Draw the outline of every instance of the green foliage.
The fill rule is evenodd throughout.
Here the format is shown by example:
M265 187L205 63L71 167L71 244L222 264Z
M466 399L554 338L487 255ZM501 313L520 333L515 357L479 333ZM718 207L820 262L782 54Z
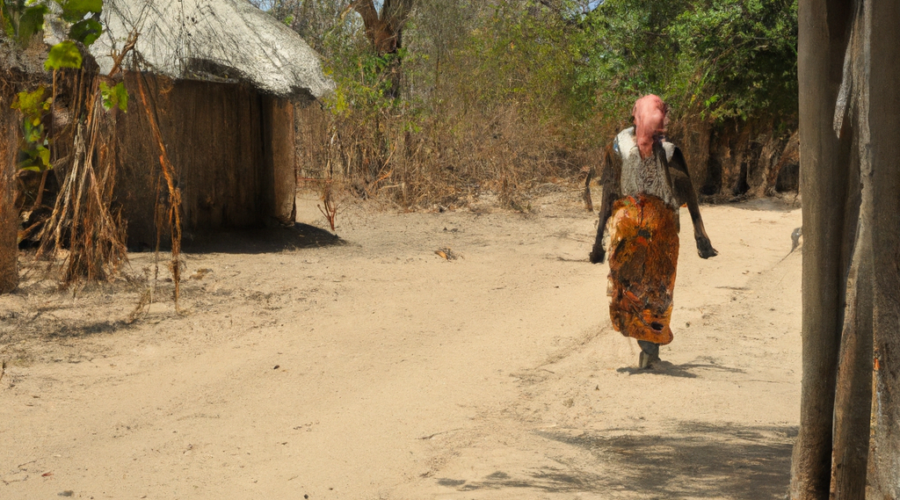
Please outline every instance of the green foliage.
M42 86L32 92L19 92L11 107L18 110L23 114L22 140L19 168L39 172L52 168L50 161L50 142L43 124L43 118L50 109L52 104L52 97L48 96L45 88Z
M103 27L97 20L90 18L78 22L72 25L68 35L70 39L80 42L86 46L92 45L100 36L102 33Z
M114 107L118 107L122 112L127 112L129 96L124 86L124 83L120 82L111 88L104 82L100 82L99 86L101 92L102 100L104 108L108 110Z
M465 42L461 51L462 55L474 62L472 82L477 84L481 89L473 89L484 103L500 104L513 102L537 112L547 111L559 105L566 106L565 98L573 76L574 58L577 54L577 48L568 35L562 18L546 13L531 13L521 8L520 2L505 0L496 4L486 26L472 33Z
M391 84L389 77L389 69L395 66L409 54L405 49L400 49L397 53L380 55L370 51L364 51L350 55L341 63L355 68L356 72L348 73L329 71L332 77L338 76L337 80L338 86L334 95L326 99L326 103L335 114L344 114L351 108L362 109L375 113L391 108L398 104L397 100L387 97Z
M57 70L65 68L72 68L77 69L81 67L82 63L82 56L78 46L72 41L67 40L59 43L51 48L47 59L44 64L45 69L50 70Z
M699 97L704 98L705 109L713 119L738 118L746 120L752 115L764 112L777 115L788 113L797 108L797 0L719 0L705 10L687 11L678 16L671 33L679 41L682 51L682 62L706 69L704 79L697 86Z
M101 13L103 4L102 0L53 0L63 8L62 18L66 21L72 23L76 23L83 20L88 14L93 15Z
M766 116L793 119L797 110L796 63L797 29L797 0L605 0L592 10L585 2L562 0L555 11L533 0L493 0L478 7L461 1L459 8L435 5L442 2L422 2L408 30L410 53L404 57L404 75L411 85L434 84L434 65L442 64L441 72L458 69L458 88L472 100L488 106L512 102L545 116L562 113L579 123L600 114L616 121L627 120L632 102L642 94L659 93L679 113L693 113L712 122ZM377 73L386 63L366 54L361 28L353 30L339 29L342 38L325 46L325 53L337 48L331 61L339 87L353 80L352 91L344 87L350 106L375 104L372 99L352 99L354 94L378 91ZM465 23L454 33L451 22ZM428 20L429 11L438 13L435 20ZM429 37L429 43L415 37Z
M676 119L687 116L715 123L764 117L795 123L797 106L796 76L797 0L608 0L604 2L512 0L442 2L438 0L421 0L404 35L403 73L405 89L400 103L385 99L384 69L397 62L372 54L359 20L341 18L317 32L304 33L324 54L339 89L330 102L335 113L345 114L354 110L372 113L387 109L415 110L421 118L445 109L451 92L466 105L485 111L513 105L531 119L556 124L573 138L605 123L612 127L627 124L635 98L654 92L671 104ZM319 0L280 1L281 15L299 11L311 18Z
M50 110L50 103L49 99L46 95L46 89L42 86L32 92L22 92L18 93L12 105L12 109L20 110L24 116L34 122L36 126L40 121L43 111Z
M414 186L422 172L437 178L454 185L455 193L506 175L511 186L532 181L539 172L578 174L585 165L592 165L613 134L631 121L630 113L635 99L650 92L660 95L673 109L673 134L700 124L704 133L744 122L787 128L796 127L798 103L796 51L797 43L797 0L419 0L402 34L403 54L385 57L375 54L359 16L333 0L273 0L264 2L277 20L291 17L291 26L323 56L328 75L336 82L336 91L325 99L330 114L327 147L334 149L323 165L341 164L344 173L378 179L377 172L394 172L391 185L403 185L405 199L417 199ZM388 80L394 70L401 71L399 98ZM407 177L397 177L404 154L413 164Z
M43 29L44 17L49 11L48 6L43 3L37 3L25 0L0 0L0 11L3 30L9 38L13 39L21 45L27 44L35 34Z
M796 68L797 24L797 0L672 0L664 2L649 0L608 0L587 16L587 35L584 40L586 59L579 72L579 85L597 90L599 104L623 102L615 112L622 113L639 94L657 93L678 109L695 111L714 122L735 118L745 120L758 115L795 116L797 107Z
M61 9L61 19L70 24L67 39L51 47L44 65L46 70L77 69L82 67L83 59L79 43L86 47L92 44L102 35L103 27L98 20L103 6L102 0L53 0ZM47 95L47 90L42 86L31 92L19 92L11 108L21 111L23 117L19 167L24 170L43 171L52 168L50 146L52 141L43 124L51 109L52 97ZM22 46L27 45L44 27L45 16L51 12L49 0L0 0L0 23L5 34ZM128 95L121 82L110 89L105 83L100 83L101 97L106 110L115 106L127 112Z
M50 0L0 0L0 24L8 37L14 39L21 45L26 45L39 32L44 28L45 16L50 13ZM62 10L61 19L72 24L68 35L71 40L77 41L87 46L93 44L102 32L102 25L97 21L102 10L102 0L53 0Z

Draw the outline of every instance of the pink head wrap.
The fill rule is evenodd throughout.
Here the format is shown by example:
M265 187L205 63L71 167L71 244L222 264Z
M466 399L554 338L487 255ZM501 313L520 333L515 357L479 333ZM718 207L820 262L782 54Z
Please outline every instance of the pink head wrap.
M665 133L665 129L667 124L667 117L668 107L658 96L650 94L640 98L636 102L633 108L632 115L634 119L636 141L642 158L647 158L652 154L653 142L659 136Z

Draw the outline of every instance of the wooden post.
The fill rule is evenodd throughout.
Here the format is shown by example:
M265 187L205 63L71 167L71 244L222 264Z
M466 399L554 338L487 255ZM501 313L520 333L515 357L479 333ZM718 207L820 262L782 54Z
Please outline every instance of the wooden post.
M873 198L873 205L877 210L873 226L874 323L876 368L875 424L872 451L872 474L869 480L871 490L869 499L900 499L900 140L900 69L897 65L900 55L900 31L896 28L900 22L900 4L895 0L869 0L872 9L871 42L869 69L869 97L872 111L870 119Z
M260 205L263 222L267 222L268 217L285 224L294 224L296 189L297 185L295 164L294 105L288 100L270 96L263 96L261 100L261 118L262 122L265 160L260 181L260 191L262 198Z
M870 222L863 217L865 224L861 226L848 283L847 301L836 390L832 482L833 500L865 500L867 467L868 463L872 393L873 345L872 272L871 232L866 225Z
M832 500L865 500L869 451L871 416L873 356L873 259L872 230L875 217L872 178L870 104L867 79L870 48L871 3L861 3L853 21L853 34L849 43L843 79L853 102L855 117L852 131L856 147L852 154L850 186L860 186L858 198L852 198L847 208L848 221L856 216L858 222L851 266L847 281L846 305L837 380L834 425L834 447L832 469ZM839 113L843 113L845 108L841 107ZM843 132L849 135L846 126Z
M16 289L19 283L17 266L18 250L17 238L18 228L18 212L15 206L15 195L16 187L15 176L16 172L17 134L18 127L17 120L18 113L9 108L10 102L5 99L0 99L0 293L7 293Z
M850 143L837 139L832 127L836 100L842 77L843 58L849 31L852 8L852 0L799 0L799 57L801 182L804 243L802 273L802 336L803 370L801 396L800 432L794 448L792 465L791 498L797 500L828 500L831 478L832 442L836 372L842 323L843 298L845 287L846 238L845 215L849 167Z

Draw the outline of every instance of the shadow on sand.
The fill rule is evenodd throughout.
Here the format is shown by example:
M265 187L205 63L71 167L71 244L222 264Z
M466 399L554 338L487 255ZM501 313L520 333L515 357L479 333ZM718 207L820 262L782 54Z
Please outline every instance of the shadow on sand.
M259 254L301 249L345 245L346 241L326 230L313 226L301 223L296 223L291 227L279 226L270 228L250 230L222 231L206 234L197 234L185 239L182 245L183 251L187 253Z
M625 435L607 436L597 432L586 432L574 435L565 431L537 431L538 436L588 451L595 458L588 463L579 460L577 464L560 461L562 466L529 471L521 478L499 470L477 481L443 478L437 483L461 491L515 489L531 489L549 493L591 492L616 497L651 499L678 498L725 498L755 500L783 498L789 485L792 442L797 433L796 427L719 425L694 422L681 422L664 435Z
M654 363L650 369L642 369L635 367L623 367L616 370L619 373L625 373L629 375L660 376L665 376L681 378L696 378L699 376L697 372L703 370L708 370L732 373L744 373L744 370L719 365L711 363L692 362L680 365L675 365L667 361L664 360Z

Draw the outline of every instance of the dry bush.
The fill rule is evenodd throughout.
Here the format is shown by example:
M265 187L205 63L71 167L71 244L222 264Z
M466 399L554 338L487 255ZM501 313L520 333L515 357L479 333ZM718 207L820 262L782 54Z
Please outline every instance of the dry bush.
M74 78L75 110L83 109L88 117L86 123L72 123L70 127L73 131L63 131L60 136L73 134L70 151L62 151L64 156L57 172L64 175L53 211L44 226L37 258L50 257L52 268L58 268L60 282L65 285L106 280L127 260L124 225L120 217L111 208L116 175L116 147L113 139L114 118L103 109L97 88L97 77L85 78L86 73L81 71L81 78Z
M584 165L593 162L592 151L576 151L560 147L560 141L547 126L525 118L521 110L514 106L498 107L487 113L448 107L439 115L432 115L412 126L407 116L387 113L379 114L376 126L360 114L334 115L318 106L310 106L297 112L298 144L298 176L309 179L336 179L349 186L361 197L383 197L403 207L422 208L435 205L452 206L464 205L483 192L496 193L503 206L518 210L527 209L522 192L551 177L576 178Z
M463 205L486 191L495 194L504 207L527 211L527 189L552 177L578 181L584 167L596 164L604 141L595 140L589 126L570 112L571 74L563 77L572 57L558 28L565 23L555 12L523 8L531 3L515 0L497 2L424 0L418 2L403 36L404 52L385 56L371 48L360 21L351 15L328 31L341 36L322 36L321 49L337 84L336 96L327 97L322 105L305 108L297 112L298 176L302 178L330 179L348 184L359 197L379 197L408 208ZM395 98L391 69L398 65L396 58L402 58L401 93ZM297 7L313 5L307 1L293 2Z

